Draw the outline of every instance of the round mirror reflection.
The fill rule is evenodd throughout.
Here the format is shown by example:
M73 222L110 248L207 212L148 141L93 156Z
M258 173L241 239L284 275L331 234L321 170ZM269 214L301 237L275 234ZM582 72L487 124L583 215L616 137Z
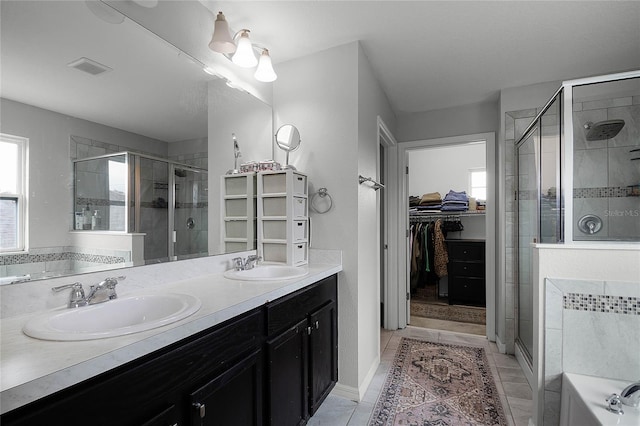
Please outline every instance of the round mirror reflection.
M286 162L285 169L295 169L295 167L289 165L289 152L296 150L299 146L301 141L300 138L300 134L298 130L295 126L289 124L285 124L280 127L275 134L275 138L277 146L281 149L286 152Z

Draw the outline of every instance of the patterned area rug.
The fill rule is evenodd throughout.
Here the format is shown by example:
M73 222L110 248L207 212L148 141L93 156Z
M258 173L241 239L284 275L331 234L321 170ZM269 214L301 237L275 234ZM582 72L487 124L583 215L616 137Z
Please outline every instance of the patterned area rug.
M480 307L453 305L432 303L428 303L417 300L411 300L410 305L412 315L428 318L443 320L463 322L478 324L486 324L486 308Z
M397 351L385 383L372 414L369 425L447 426L460 425L508 425L497 389L492 376L484 348L436 343L407 338L403 338Z

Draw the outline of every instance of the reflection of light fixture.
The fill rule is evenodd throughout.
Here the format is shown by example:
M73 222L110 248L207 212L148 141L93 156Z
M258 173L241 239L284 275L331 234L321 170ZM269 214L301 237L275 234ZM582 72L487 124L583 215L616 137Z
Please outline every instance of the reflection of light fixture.
M210 49L218 53L229 54L236 51L236 46L233 39L230 34L229 26L223 13L219 12L216 19L213 36L209 44Z
M246 68L250 68L256 66L258 62L255 56L254 50L250 40L249 39L249 30L244 29L239 32L239 38L237 44L237 48L234 55L232 57L232 61L237 65Z
M268 49L263 49L259 61L254 77L259 81L264 82L272 82L276 80L277 76L273 68L271 59L269 53Z

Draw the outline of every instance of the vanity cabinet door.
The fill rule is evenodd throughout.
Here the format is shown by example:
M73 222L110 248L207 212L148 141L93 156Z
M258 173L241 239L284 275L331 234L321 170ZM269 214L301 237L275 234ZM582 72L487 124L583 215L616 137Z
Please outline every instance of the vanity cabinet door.
M307 395L308 377L307 349L308 345L308 322L306 318L271 340L267 341L267 392L269 424L276 426L298 425L303 424L308 417Z
M311 328L309 357L310 371L309 401L310 409L310 413L313 415L329 393L337 381L337 306L335 302L332 302L310 315L309 319Z
M190 425L195 426L224 425L251 425L258 426L262 425L262 362L261 350L257 350L235 364L194 392L190 394Z
M224 323L88 380L3 415L0 422L3 426L14 425L26 426L56 424L87 426L139 426L144 424L169 426L185 424L189 416L188 395L197 386L223 374L243 355L261 348L264 342L264 314L262 309L256 309ZM174 404L177 409L164 412ZM176 417L178 422L170 423Z

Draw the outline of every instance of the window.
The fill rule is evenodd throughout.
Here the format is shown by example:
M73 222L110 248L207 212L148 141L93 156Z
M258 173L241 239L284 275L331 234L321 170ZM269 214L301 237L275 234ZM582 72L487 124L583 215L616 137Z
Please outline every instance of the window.
M0 252L12 252L25 250L26 210L25 206L27 158L27 139L8 135L0 134Z
M487 189L486 180L486 169L482 168L483 169L469 169L469 178L470 196L480 200L486 200Z

